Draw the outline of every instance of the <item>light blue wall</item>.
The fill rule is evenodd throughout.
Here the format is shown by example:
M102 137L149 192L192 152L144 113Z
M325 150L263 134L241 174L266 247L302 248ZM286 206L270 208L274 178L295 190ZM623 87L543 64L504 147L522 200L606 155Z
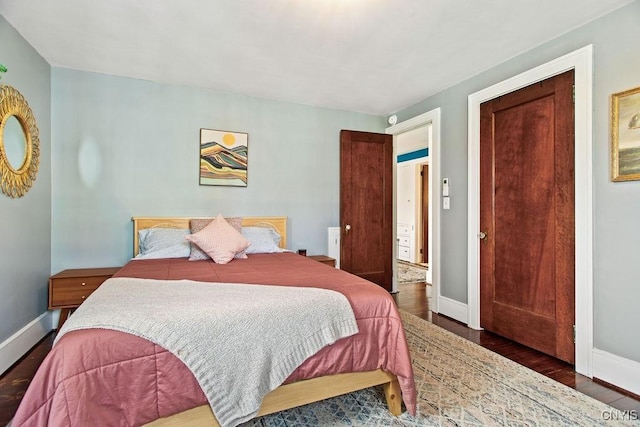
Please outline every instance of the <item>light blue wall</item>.
M595 248L594 257L594 337L595 347L640 363L640 340L636 339L636 330L640 322L639 302L640 294L640 182L612 183L609 176L609 98L612 93L640 86L640 0L627 6L440 93L396 114L401 121L438 107L442 108L441 141L442 176L450 178L451 192L451 209L441 213L442 264L441 291L443 295L461 302L467 302L466 264L467 240L467 98L470 94L590 44L594 44L594 113L593 144Z
M50 66L19 34L4 18L0 15L0 62L8 68L8 72L1 75L0 84L7 84L21 92L26 99L34 115L39 129L40 149L40 160L37 178L30 190L21 199L11 199L0 192L0 343L47 310L48 278L50 274L51 210L50 126L51 114Z
M289 217L289 249L306 248L310 255L327 252L327 227L339 225L339 131L345 129L384 132L385 118L349 112L212 92L198 89L58 68L52 68L53 149L52 269L56 271L67 268L123 265L132 255L132 216L215 216L285 215ZM198 186L200 127L249 133L248 188Z

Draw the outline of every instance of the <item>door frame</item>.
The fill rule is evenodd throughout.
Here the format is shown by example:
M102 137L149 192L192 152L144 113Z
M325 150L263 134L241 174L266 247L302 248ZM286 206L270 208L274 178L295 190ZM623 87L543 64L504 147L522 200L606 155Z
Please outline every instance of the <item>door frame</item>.
M432 298L430 310L439 313L440 284L440 197L436 195L436 190L440 188L435 184L440 182L440 131L441 109L437 108L386 128L386 133L393 135L393 154L394 158L393 195L394 206L393 211L393 238L395 242L397 229L397 196L396 192L397 180L396 174L397 166L397 135L419 127L431 124L432 136L429 147L429 192L430 196L429 211L429 240L428 245L429 257L429 270L431 274ZM397 269L394 267L393 290L397 291ZM393 246L394 266L396 266L397 247Z
M592 128L593 114L593 45L589 45L468 96L468 278L468 327L480 330L480 255L478 235L479 231L480 195L479 177L480 171L480 104L486 101L573 69L575 73L575 223L575 323L576 327L575 346L575 371L592 378L593 354L593 152Z

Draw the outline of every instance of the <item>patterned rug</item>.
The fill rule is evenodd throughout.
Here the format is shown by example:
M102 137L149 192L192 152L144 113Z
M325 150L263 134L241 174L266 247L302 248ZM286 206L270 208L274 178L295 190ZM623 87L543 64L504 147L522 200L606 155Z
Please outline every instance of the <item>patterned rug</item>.
M408 283L425 282L426 278L427 267L418 264L414 264L398 260L397 262L398 274L398 284Z
M412 356L418 396L418 412L415 417L405 413L397 417L390 415L384 403L384 396L379 386L256 419L244 424L248 426L282 427L287 426L528 426L610 426L615 425L640 426L639 421L611 421L612 415L622 417L622 413L606 405L430 323L408 313L401 311Z

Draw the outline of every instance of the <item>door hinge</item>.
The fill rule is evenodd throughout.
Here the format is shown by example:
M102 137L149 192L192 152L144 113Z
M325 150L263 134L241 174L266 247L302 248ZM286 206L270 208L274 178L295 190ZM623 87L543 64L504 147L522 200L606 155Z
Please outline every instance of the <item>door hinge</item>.
M575 345L576 341L576 325L573 325L573 342Z
M572 85L572 101L575 105L575 85L576 84Z

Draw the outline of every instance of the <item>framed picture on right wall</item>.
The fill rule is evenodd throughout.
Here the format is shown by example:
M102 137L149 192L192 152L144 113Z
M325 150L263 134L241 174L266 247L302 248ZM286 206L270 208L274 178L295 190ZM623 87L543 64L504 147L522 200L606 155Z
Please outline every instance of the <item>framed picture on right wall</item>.
M612 181L623 181L640 180L640 86L623 92L615 93L611 96L611 171Z

